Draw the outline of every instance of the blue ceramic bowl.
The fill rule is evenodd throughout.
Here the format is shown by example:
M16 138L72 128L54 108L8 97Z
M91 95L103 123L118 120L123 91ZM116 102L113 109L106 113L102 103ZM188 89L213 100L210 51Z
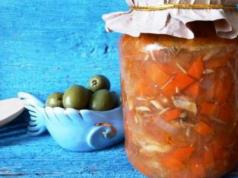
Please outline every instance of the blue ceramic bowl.
M18 95L19 98L24 101L25 106L28 110L30 115L30 119L28 129L30 134L36 136L41 134L48 130L48 131L57 144L61 146L62 148L73 151L90 151L102 149L113 145L118 143L122 141L124 137L123 120L121 107L106 111L78 110L67 108L69 109L65 109L57 107L53 108L44 106L43 102L42 102L31 94L23 92L19 92Z

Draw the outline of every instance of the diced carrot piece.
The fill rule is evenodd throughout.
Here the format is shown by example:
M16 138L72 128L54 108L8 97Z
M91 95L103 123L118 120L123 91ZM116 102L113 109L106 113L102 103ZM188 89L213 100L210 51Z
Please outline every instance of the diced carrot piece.
M205 123L201 121L197 123L195 127L195 131L199 134L203 136L206 136L212 133L213 129Z
M182 169L186 164L186 163L189 159L194 151L194 148L190 146L189 147L179 148L172 152L171 152L167 155L165 155L165 156L162 160L163 165L168 169L172 171L178 171Z
M153 82L159 85L159 86L163 86L163 84L165 84L170 78L170 76L164 72L159 68L158 64L154 63L149 63L147 66L147 77L151 79L152 81Z
M200 113L207 116L216 116L216 115L218 111L218 105L210 102L205 102L201 104Z
M193 148L195 147L190 146L189 147L179 148L172 153L171 154L172 157L180 161L184 162L188 160L191 156L195 149Z
M192 64L188 71L188 74L193 77L199 80L201 77L203 73L204 67L204 63L202 58L200 57L196 59L195 60Z
M181 114L181 110L177 108L173 109L171 109L162 114L162 116L161 117L167 121L171 121L179 118L180 114Z
M163 166L167 169L171 171L177 171L181 170L184 166L184 164L182 162L175 159L171 157L167 157L162 160Z
M196 82L190 86L186 89L184 93L190 97L194 98L195 99L198 97L200 89L199 82Z
M207 64L206 65L207 68L216 68L221 67L226 65L226 64L229 60L229 58L228 58L222 57L224 58L220 58L212 59L208 60Z
M190 77L188 75L184 74L180 73L182 74L177 74L175 80L174 80L177 87L181 90L185 89L185 88L194 82L194 80Z
M193 79L187 75L186 74L178 73L173 80L170 81L172 82L170 82L163 88L162 89L165 95L170 97L171 96L175 94L176 93L176 89L181 90L185 89L187 87L193 83L194 81L194 79Z

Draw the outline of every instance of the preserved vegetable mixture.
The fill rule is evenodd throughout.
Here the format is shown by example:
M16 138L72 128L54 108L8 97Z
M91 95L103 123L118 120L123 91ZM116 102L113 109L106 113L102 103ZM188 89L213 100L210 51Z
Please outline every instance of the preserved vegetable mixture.
M238 164L238 38L238 28L237 24L238 14L235 10L235 5L238 0L229 1L173 0L126 0L131 10L125 13L119 12L103 16L106 23L106 29L123 33L120 44L122 94L126 149L128 157L132 165L148 177L157 178L218 178L235 168Z
M126 146L129 159L137 168L148 176L155 177L183 178L210 178L218 177L224 174L227 170L231 170L237 163L238 154L237 103L237 79L238 74L237 65L237 41L232 41L213 38L198 39L191 41L181 39L155 35L143 35L137 39L126 35L122 38L121 45L122 92L124 108L126 139Z

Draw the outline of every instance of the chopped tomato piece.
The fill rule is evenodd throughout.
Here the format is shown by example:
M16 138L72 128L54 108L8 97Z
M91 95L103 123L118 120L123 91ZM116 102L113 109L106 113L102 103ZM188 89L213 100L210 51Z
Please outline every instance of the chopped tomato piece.
M199 82L196 82L194 83L187 88L184 93L190 97L194 98L195 99L198 97L200 89Z
M206 136L212 133L213 129L205 123L201 121L197 123L195 127L195 131L199 134L203 136Z
M163 114L162 115L161 117L167 121L169 121L173 120L178 119L181 113L181 110L177 108L173 109L171 109L167 111Z
M204 63L202 58L200 57L196 59L195 60L192 64L188 71L188 74L193 77L199 80L201 77L203 73L204 67Z

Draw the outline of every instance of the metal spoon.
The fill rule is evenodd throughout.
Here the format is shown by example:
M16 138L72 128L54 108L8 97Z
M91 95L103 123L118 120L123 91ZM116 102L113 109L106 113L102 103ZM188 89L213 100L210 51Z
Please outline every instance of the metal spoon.
M20 99L16 98L9 98L11 99L0 100L0 127L12 121L22 113L24 109L24 105Z

